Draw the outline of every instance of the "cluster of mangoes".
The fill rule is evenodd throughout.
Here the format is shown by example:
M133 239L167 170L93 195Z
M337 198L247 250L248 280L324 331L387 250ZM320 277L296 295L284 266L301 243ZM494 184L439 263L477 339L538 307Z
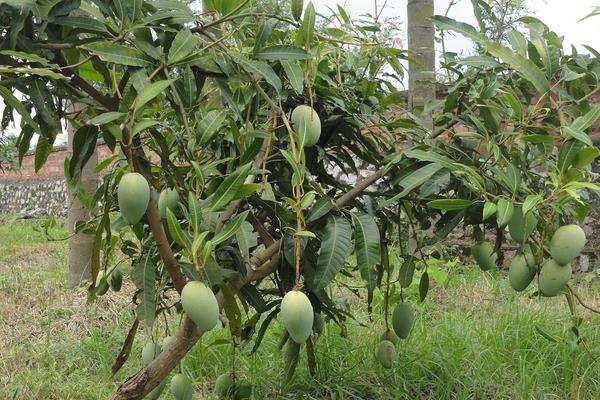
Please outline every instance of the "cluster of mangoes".
M549 250L551 258L545 259L540 268L530 244L526 243L536 227L538 221L532 213L523 214L521 209L516 208L508 225L510 237L521 245L511 262L508 274L509 283L514 290L519 291L525 290L538 274L538 288L540 293L545 296L551 297L562 293L571 277L572 273L571 261L579 255L585 246L586 240L585 234L581 227L574 225L567 225L559 227L554 233L549 244ZM471 253L479 266L483 270L489 270L496 265L497 255L489 242L484 241L474 245L471 249Z
M375 354L376 358L384 368L388 369L392 368L396 358L396 346L401 338L406 340L414 324L415 316L413 308L411 304L403 301L396 305L392 313L392 330L388 329L384 331L377 346Z

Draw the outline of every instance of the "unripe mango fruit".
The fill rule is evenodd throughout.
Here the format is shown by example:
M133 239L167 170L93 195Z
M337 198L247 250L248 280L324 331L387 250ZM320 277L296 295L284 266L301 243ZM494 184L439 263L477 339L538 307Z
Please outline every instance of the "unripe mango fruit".
M291 115L291 120L300 142L305 147L310 147L315 145L319 140L321 132L321 122L319 117L315 110L313 110L310 106L304 105L300 105L294 109Z
M495 267L496 265L497 254L495 254L492 245L488 242L481 242L471 247L471 253L479 266L482 270L486 271L491 269Z
M172 393L176 400L191 400L193 393L193 387L191 381L185 375L181 374L175 374L172 379L170 388Z
M550 247L550 252L553 259L559 264L564 265L570 262L582 252L586 242L586 237L584 232L578 225L568 225L560 227L556 230L551 240Z
M570 264L562 265L558 264L555 260L549 258L543 265L539 274L538 281L538 287L541 293L546 296L549 297L555 296L561 293L566 286L572 274L572 269Z
M391 342L395 345L397 345L400 339L392 329L388 329L382 333L380 337L380 341L382 341L386 340Z
M325 321L323 315L320 313L314 313L314 317L312 330L316 333L319 334L321 333L324 327Z
M230 397L234 390L234 382L232 378L230 373L226 373L221 375L216 379L215 384L215 392L220 399L225 399Z
M381 364L384 368L389 369L393 367L394 362L396 358L396 352L394 344L390 341L384 340L378 344L376 354L376 358Z
M211 330L216 326L219 316L219 308L217 300L211 289L201 282L197 281L190 281L184 287L181 294L181 304L184 311L191 320L204 332Z
M513 215L508 225L510 235L513 240L519 243L522 243L528 239L535 229L537 225L537 219L533 213L529 212L524 216L520 207L514 209Z
M302 291L292 290L285 295L282 301L280 312L283 324L291 337L295 342L300 344L305 342L310 335L313 327L314 311L309 299Z
M120 211L123 218L126 222L132 225L138 223L145 213L147 208L150 197L150 189L147 181L140 173L125 173L119 182L118 191L118 202Z
M247 382L241 381L243 382L238 382L235 386L234 391L232 396L233 400L246 400L251 398L253 389L252 385L248 382Z
M108 279L108 283L109 283L111 289L116 292L119 292L122 286L122 274L121 270L118 266L113 269Z
M531 282L535 276L536 270L528 265L525 255L521 254L517 254L513 259L510 265L508 275L509 281L512 288L516 291L524 291Z
M162 350L161 346L152 342L149 342L143 347L142 352L142 360L145 366L146 365L147 365L155 359L162 351Z
M404 302L400 302L394 309L392 315L392 326L394 331L399 338L406 339L410 332L414 323L415 318L414 311L411 304Z
M177 205L179 201L179 196L177 190L168 188L161 191L158 201L158 205L159 215L161 219L166 219L166 210L169 209L173 212L175 212Z
M147 395L144 399L147 400L158 400L164 389L168 380L165 379Z
M108 281L101 282L105 275L105 271L104 270L100 270L97 275L95 283L96 289L96 295L101 296L108 292L109 286L110 285L106 282Z

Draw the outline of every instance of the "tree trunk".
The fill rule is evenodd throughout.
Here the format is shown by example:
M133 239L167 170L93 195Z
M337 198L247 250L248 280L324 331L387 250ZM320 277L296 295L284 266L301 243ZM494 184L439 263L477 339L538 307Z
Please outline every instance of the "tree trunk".
M409 107L412 112L419 114L425 123L428 129L433 130L433 122L431 113L422 113L423 107L426 103L435 99L435 64L434 31L433 24L428 18L433 16L434 8L434 0L408 0L407 8L408 22L408 48L411 53L412 60L409 64Z
M89 217L89 211L79 199L73 194L71 190L67 190L68 194L68 215L67 219L69 232L69 283L70 287L74 287L86 280L91 280L90 261L92 257L94 239L94 235L79 233L75 233L75 224L80 220L87 220ZM93 193L97 188L97 176L95 169L98 159L95 151L81 171L81 187L88 193ZM73 138L75 130L70 122L68 125L68 148L69 156L71 156L73 151ZM69 107L71 113L81 110L81 106L76 104Z

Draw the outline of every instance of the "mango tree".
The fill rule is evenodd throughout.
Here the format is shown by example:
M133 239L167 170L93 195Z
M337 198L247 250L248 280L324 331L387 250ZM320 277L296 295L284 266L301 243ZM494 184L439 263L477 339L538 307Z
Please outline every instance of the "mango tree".
M65 176L71 190L97 214L78 224L78 230L95 235L89 300L120 287L123 276L135 284L135 320L114 366L116 372L126 360L140 326L153 338L141 354L145 367L121 384L113 399L157 398L168 376L206 331L226 322L236 347L254 341L254 352L277 315L286 329L281 338L290 377L304 347L311 372L315 372L315 342L324 320L342 326L352 315L336 303L329 288L347 275L360 275L369 306L377 289L384 293L386 328L376 354L384 367L393 366L396 340L408 336L416 315L408 300L425 299L429 288L428 248L457 228L473 227L477 241L483 241L485 228L495 233L496 243L479 251L487 262L498 260L504 231L518 208L525 222L532 214L539 222L519 239L523 248L528 244L535 262L527 263L525 273L535 277L543 260L554 256L551 235L560 224L583 219L587 210L578 190L593 188L589 164L598 155L586 133L600 113L600 108L589 105L589 94L596 82L597 58L562 54L559 39L542 25L530 39L514 32L514 50L486 40L474 27L441 17L434 19L438 26L455 29L483 44L489 54L444 64L457 78L444 101L431 104L437 111L433 132L403 112L404 100L397 88L404 72L399 60L407 53L388 44L386 30L375 20L352 21L341 6L334 17L319 21L312 4L294 0L283 11L259 1L211 1L211 13L199 14L180 1L70 0L43 1L29 0L0 4L2 77L0 91L5 103L5 122L20 116L19 154L26 153L35 134L36 169L42 167L65 118L77 128L73 141L73 156L65 161ZM91 193L80 186L81 170L101 138L115 153L96 167L104 174L97 191ZM235 380L225 366L216 388L219 395L245 398L253 387ZM193 390L188 376L175 374L170 388L178 398L189 398ZM159 316L180 313L183 319L174 335L160 334L171 327ZM400 265L390 261L391 252L399 252ZM83 105L75 112L69 112L68 103ZM417 246L406 245L411 236ZM433 222L433 234L425 233Z

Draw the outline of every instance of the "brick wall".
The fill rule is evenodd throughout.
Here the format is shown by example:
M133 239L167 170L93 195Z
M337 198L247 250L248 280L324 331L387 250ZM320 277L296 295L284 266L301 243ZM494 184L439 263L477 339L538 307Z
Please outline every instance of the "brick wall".
M64 161L68 154L67 146L57 146L53 150L43 167L36 173L34 167L34 153L25 154L20 170L0 172L0 213L17 213L27 210L41 209L44 213L65 217L67 208L67 190L64 178ZM105 144L99 144L97 150L99 162L113 154Z

